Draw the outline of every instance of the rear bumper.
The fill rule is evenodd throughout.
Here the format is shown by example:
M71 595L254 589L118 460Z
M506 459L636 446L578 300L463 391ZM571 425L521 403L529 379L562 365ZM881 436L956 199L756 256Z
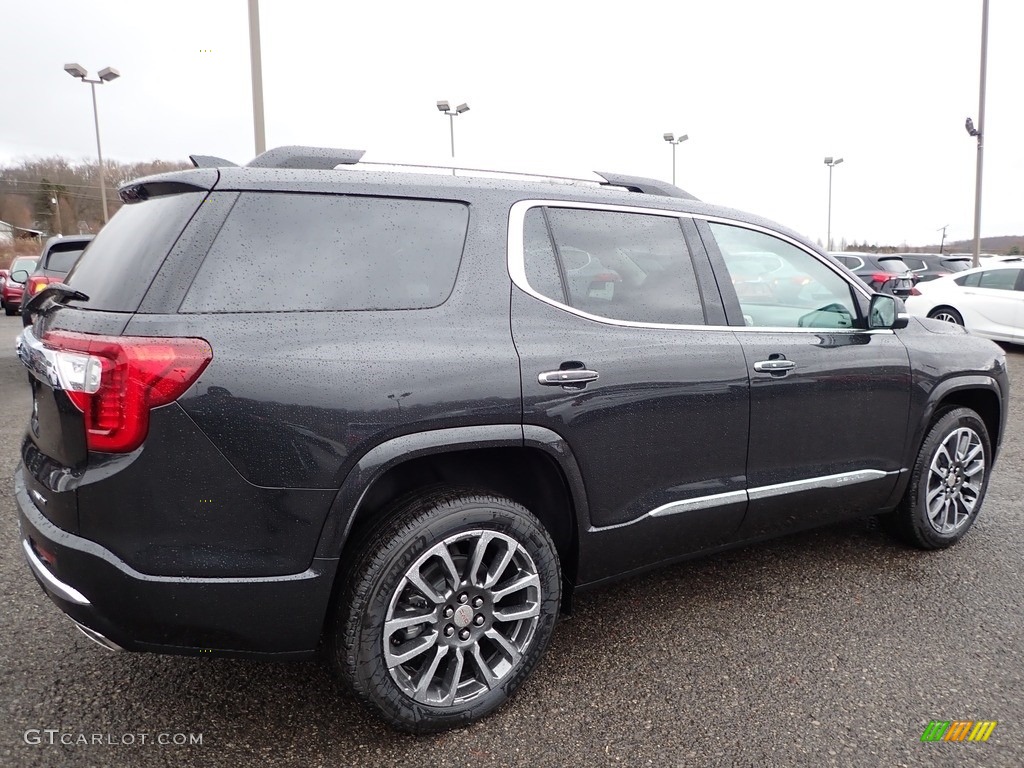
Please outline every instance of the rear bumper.
M315 653L324 623L338 561L333 559L314 559L309 570L288 576L225 578L168 577L139 573L99 544L60 529L43 516L28 494L20 466L13 478L22 549L31 571L49 598L92 639L108 648L169 653L307 658Z

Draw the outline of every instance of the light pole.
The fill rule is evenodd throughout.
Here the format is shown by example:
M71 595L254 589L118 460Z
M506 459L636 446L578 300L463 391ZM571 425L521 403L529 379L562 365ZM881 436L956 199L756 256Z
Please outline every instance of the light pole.
M834 158L829 156L824 158L824 162L829 168L829 182L828 205L827 251L832 251L831 230L831 216L832 194L832 171L835 166L843 162L843 158Z
M109 220L105 187L104 168L101 145L95 85L112 81L120 76L119 71L111 67L106 67L98 72L98 79L88 79L88 72L80 65L76 63L69 63L64 66L64 70L72 76L90 84L92 91L92 99L94 111L94 119L99 167L100 187L104 224Z
M663 136L664 140L672 145L672 184L676 185L676 146L681 143L688 140L688 135L681 135L678 139L671 133L665 133Z
M250 44L250 55L255 151L258 156L266 151L261 52L261 47L258 0L248 0L248 9Z
M51 198L51 203L54 205L56 217L57 231L57 235L62 235L62 227L60 211L59 206L59 200L55 193Z
M449 116L450 120L451 152L452 161L454 166L455 151L454 134L454 117L458 116L470 110L468 103L462 103L453 110L451 109L448 100L437 101L436 105L439 111ZM455 170L453 167L453 175Z
M987 66L988 28L989 6L988 0L983 0L979 100L979 116L977 129L969 116L966 121L965 128L970 135L977 138L976 187L974 225L974 234L972 266L977 268L980 264L980 239L983 165L983 145L985 121L986 80Z

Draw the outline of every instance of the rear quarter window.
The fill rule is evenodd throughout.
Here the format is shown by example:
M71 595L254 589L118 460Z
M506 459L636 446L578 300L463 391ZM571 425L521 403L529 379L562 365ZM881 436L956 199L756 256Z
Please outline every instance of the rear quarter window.
M395 198L256 192L242 194L222 227L182 303L181 313L424 309L441 305L451 294L461 260L468 224L468 206L457 202Z
M124 205L89 245L88 251L77 262L64 281L89 297L87 302L70 302L83 308L119 312L133 312L137 310L156 272L207 193L199 191L159 196L145 201Z

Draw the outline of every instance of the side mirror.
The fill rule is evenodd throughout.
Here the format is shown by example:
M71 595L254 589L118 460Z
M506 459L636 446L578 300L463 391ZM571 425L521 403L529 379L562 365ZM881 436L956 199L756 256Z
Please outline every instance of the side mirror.
M23 269L19 269L10 274L10 281L20 284L25 284L28 280L29 276L29 272Z
M902 301L891 295L875 293L871 298L868 315L868 329L899 329L907 327L909 319Z

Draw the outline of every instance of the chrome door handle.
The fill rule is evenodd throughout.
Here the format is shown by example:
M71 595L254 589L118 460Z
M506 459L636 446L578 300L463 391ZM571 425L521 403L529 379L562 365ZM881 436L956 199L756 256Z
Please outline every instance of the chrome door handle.
M797 367L795 362L783 359L773 359L769 360L755 362L753 367L756 372L776 373L788 371Z
M538 375L538 381L541 385L556 386L583 384L600 379L597 371L585 369L567 369L553 371L543 372Z

